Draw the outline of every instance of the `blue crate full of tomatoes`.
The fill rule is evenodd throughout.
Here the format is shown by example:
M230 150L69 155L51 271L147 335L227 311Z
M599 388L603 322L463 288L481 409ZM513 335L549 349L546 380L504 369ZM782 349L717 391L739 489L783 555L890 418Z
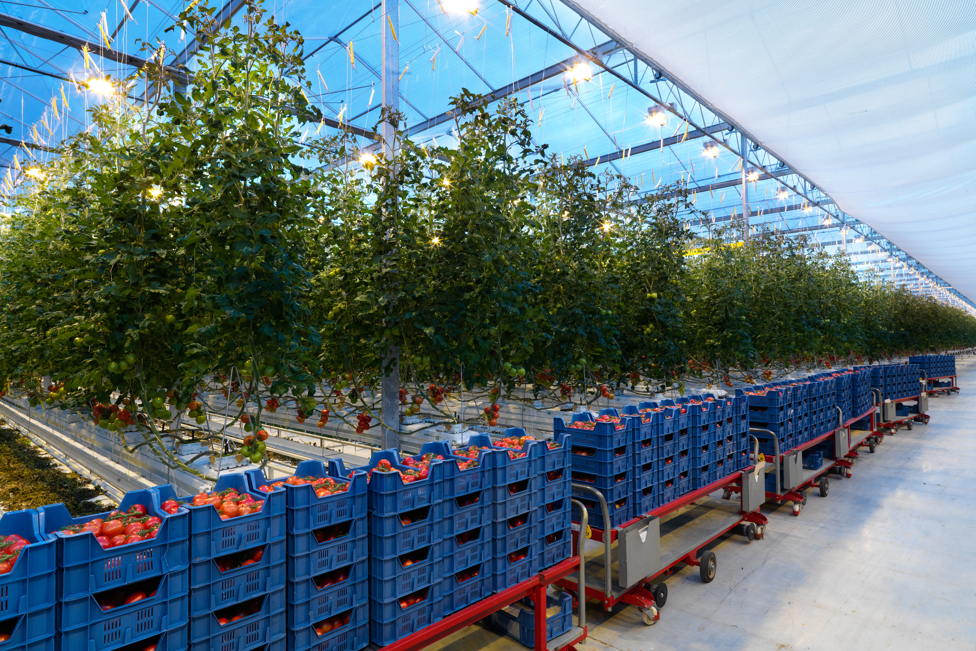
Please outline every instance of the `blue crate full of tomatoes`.
M19 649L26 648L47 651L54 648L55 641L56 571L56 548L54 539L50 539L42 533L39 527L37 513L32 510L5 513L0 519L0 649Z

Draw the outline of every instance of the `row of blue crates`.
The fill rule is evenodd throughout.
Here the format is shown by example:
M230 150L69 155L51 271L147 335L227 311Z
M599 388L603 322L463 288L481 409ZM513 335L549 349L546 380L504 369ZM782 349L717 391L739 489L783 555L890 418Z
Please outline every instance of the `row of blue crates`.
M921 388L920 380L921 376L920 367L916 364L911 363L907 364L892 364L861 367L870 369L872 388L881 392L881 401L888 400L896 400L919 395Z
M939 378L956 376L955 355L924 355L909 357L909 363L918 366L921 373L927 378Z

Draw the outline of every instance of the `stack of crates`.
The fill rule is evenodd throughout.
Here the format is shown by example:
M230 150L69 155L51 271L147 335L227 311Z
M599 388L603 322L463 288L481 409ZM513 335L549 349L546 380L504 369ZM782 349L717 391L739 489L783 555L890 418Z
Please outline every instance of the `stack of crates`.
M492 538L493 592L500 592L538 573L543 540L543 523L545 510L538 507L544 500L543 486L545 463L548 448L545 442L526 439L526 432L520 428L508 428L501 442L494 442L486 433L469 437L469 444L486 450L493 496L491 524Z
M679 454L678 496L690 490L703 488L728 474L725 465L727 457L725 430L724 426L726 406L710 397L693 396L676 401L687 411L691 441L690 460L690 468L687 476L681 471L684 466L684 459Z
M292 483L292 478L269 482L258 468L246 472L249 488L257 492L284 496L286 512L286 540L268 544L274 559L286 554L287 647L290 651L321 650L339 648L355 651L369 645L368 602L369 597L367 527L367 478L364 472L354 472L351 477L331 475L321 460L309 460L299 463L294 477L302 483ZM335 492L325 489L328 484L342 489Z
M491 594L493 586L493 528L492 524L494 492L491 485L492 473L490 462L494 456L489 452L475 448L471 452L473 458L455 456L446 442L428 442L423 445L420 454L411 458L417 461L425 459L443 459L444 486L442 508L443 527L442 540L435 548L439 551L440 565L433 568L440 571L443 616L451 614Z
M542 500L539 504L542 539L540 545L539 568L543 570L570 558L572 551L571 520L572 516L572 465L571 456L572 434L562 433L554 436L553 442L547 442L546 453L543 457L542 490Z
M846 422L863 412L854 412L853 380L852 371L844 370L831 374L835 379L835 396L836 406L842 410L843 416L843 421ZM835 412L834 418L836 422L837 417Z
M836 428L838 418L836 410L837 400L837 387L836 378L831 374L820 374L811 377L812 382L811 391L819 393L819 397L816 401L816 416L814 420L814 438L821 436Z
M673 467L665 469L662 461L666 458L672 458L676 455L679 425L683 425L687 417L680 413L680 409L672 406L660 406L654 402L641 402L635 407L631 405L625 407L625 415L636 417L640 421L635 432L633 464L632 464L634 516L639 517L661 506L666 482L670 481L672 489L677 470Z
M796 392L792 386L768 386L760 385L746 390L737 389L735 394L738 398L746 401L748 406L748 419L750 428L757 428L771 431L777 436L780 454L795 446L796 425L794 419ZM759 452L766 455L772 455L776 452L773 443L767 438L759 436Z
M188 638L190 651L218 651L231 647L238 651L260 648L285 649L286 617L285 585L286 581L285 548L286 529L285 496L280 492L268 494L250 490L247 478L240 473L219 477L212 493L235 492L264 503L260 511L227 519L211 504L193 505L193 496L179 499L170 485L164 485L151 489L160 501L174 500L189 511L189 550L190 572L189 626Z
M640 419L633 416L620 417L614 409L601 411L597 420L590 413L576 414L568 426L559 416L554 419L554 430L558 435L571 434L571 455L572 483L585 484L599 491L607 502L611 529L633 518L634 512L634 441L640 426ZM600 507L596 498L589 492L573 489L572 497L582 503L588 509L590 526L599 529L604 527ZM579 521L581 514L574 510L573 521Z
M871 371L870 367L858 367L851 370L852 386L852 418L862 415L869 411L873 403L871 388Z
M882 401L889 400L896 400L919 395L921 390L919 365L915 364L899 365L892 364L888 365L871 366L872 378L872 387L879 390L882 395Z
M729 473L741 471L751 464L750 457L751 453L748 414L748 403L744 396L733 396L727 400L731 421L727 426L731 430L732 444L731 448L734 459L727 469Z
M346 469L341 459L330 459L330 475L347 477L350 471L362 470L368 473L367 495L369 559L369 606L370 640L374 645L384 646L434 623L443 617L442 595L444 568L441 545L445 533L444 512L444 461L431 461L426 478L411 479L418 474L414 466L403 464L396 450L375 452L366 467Z
M955 362L955 355L924 355L909 357L909 363L918 366L920 372L924 374L926 378L944 378L956 375Z
M43 534L39 525L37 512L32 509L7 513L0 517L0 539L17 534L29 544L21 550L10 571L0 576L0 633L5 639L0 648L27 649L34 651L54 651L55 643L57 594L56 590L57 550L55 537ZM6 554L14 543L0 547L0 555Z
M47 534L47 539L56 541L57 559L57 587L55 592L38 596L47 604L56 593L58 603L54 609L40 609L24 618L18 633L31 649L30 638L37 640L41 631L56 632L54 647L59 650L111 651L138 642L161 651L174 651L187 649L189 560L188 545L189 514L181 510L171 516L161 510L158 498L153 489L132 491L124 496L118 511L140 513L161 519L155 538L104 549L89 531L67 536L59 530L70 525L82 525L97 518L110 519L115 512L72 518L62 503L38 508L38 531ZM29 547L23 551L33 554L34 550Z

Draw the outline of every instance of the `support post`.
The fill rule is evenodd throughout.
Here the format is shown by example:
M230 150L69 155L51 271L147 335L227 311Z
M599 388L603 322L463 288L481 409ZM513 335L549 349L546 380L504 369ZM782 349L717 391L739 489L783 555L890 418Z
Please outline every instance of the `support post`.
M382 95L381 99L383 107L389 111L397 111L399 100L399 45L391 30L399 30L398 11L398 0L382 0L381 27L382 69L381 73ZM383 425L381 440L383 449L399 449L399 432L400 414L399 393L400 385L399 362L399 347L391 346L388 350L385 363L390 368L382 381L381 391L382 403L381 414ZM395 127L388 120L382 124L381 134L383 142L383 152L386 160L393 160L395 144Z
M742 184L742 201L744 224L743 241L748 242L750 236L748 190L748 148L749 142L744 134L740 131L740 145Z

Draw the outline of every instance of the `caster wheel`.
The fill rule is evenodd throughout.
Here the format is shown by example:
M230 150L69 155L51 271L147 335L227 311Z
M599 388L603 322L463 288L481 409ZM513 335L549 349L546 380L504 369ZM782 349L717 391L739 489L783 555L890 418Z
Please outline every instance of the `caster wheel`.
M745 531L745 535L747 539L751 542L755 540L757 536L757 530L755 524L751 523L746 526Z
M845 474L846 478L851 478L852 476L852 469L848 468L845 469Z
M660 609L664 607L667 601L668 595L668 589L666 583L662 583L651 586L651 591L654 596L656 608Z
M826 477L822 477L819 482L819 489L821 497L827 497L829 490L829 481Z
M929 417L925 417L922 422L924 423L922 424L928 425L930 420L930 418Z
M761 525L757 527L757 532L756 536L758 540L760 540L764 539L765 527L765 525Z
M731 491L727 490L726 488L723 492L723 499L728 500L729 500L731 496Z
M794 503L792 509L792 513L794 517L799 516L800 513L802 509L802 504L796 503Z
M871 453L875 453L877 444L877 442L873 437L869 439L868 444L869 450Z
M701 578L704 583L709 583L714 580L717 568L717 558L713 551L705 551L700 558L700 574Z
M644 624L648 626L651 626L657 623L659 616L657 608L651 606L650 608L642 609L641 610L642 619Z
M907 428L909 431L913 430L914 423L912 422L914 421L908 421L907 424Z

